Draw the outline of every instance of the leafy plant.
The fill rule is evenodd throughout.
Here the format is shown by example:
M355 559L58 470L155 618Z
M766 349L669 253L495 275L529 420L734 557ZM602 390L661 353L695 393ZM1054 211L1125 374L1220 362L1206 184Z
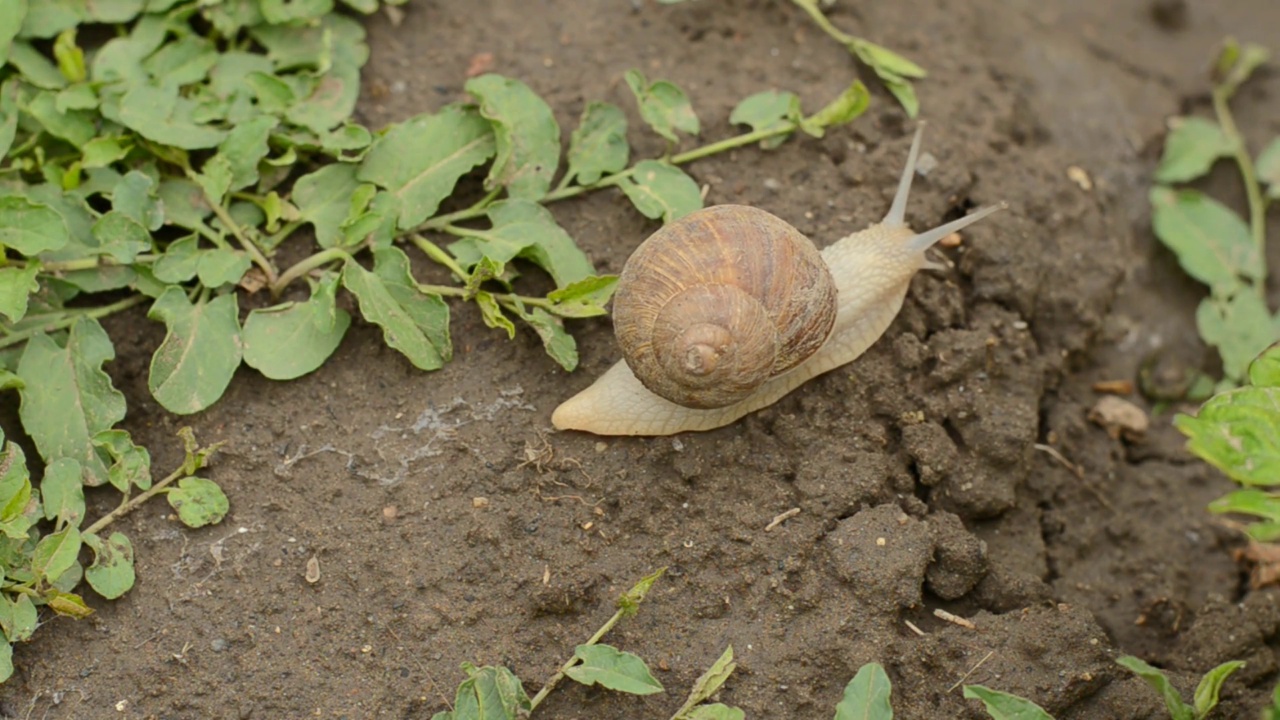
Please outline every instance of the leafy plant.
M1133 656L1123 656L1117 659L1117 663L1138 675L1162 696L1172 720L1203 720L1218 705L1221 686L1230 675L1245 665L1244 661L1231 661L1223 663L1207 672L1202 678L1195 691L1192 704L1186 704L1162 671Z
M1210 504L1209 509L1218 514L1235 513L1260 518L1246 526L1247 533L1260 543L1280 540L1280 492L1270 489L1280 485L1280 344L1273 344L1249 364L1247 385L1215 395L1200 408L1196 415L1178 414L1173 423L1188 439L1188 449L1245 488L1228 493Z
M1267 205L1280 197L1280 137L1273 139L1254 160L1233 118L1229 103L1238 89L1268 58L1268 51L1259 45L1243 45L1227 40L1215 60L1212 102L1216 119L1185 117L1174 118L1155 177L1157 184L1150 190L1154 231L1163 244L1175 253L1182 268L1211 291L1196 311L1197 328L1204 341L1218 350L1225 375L1218 389L1230 388L1243 380L1249 361L1270 343L1280 339L1280 315L1274 315L1264 299L1267 276L1265 245ZM1174 186L1204 177L1219 159L1231 159L1237 167L1248 201L1248 223L1223 203L1195 189ZM1192 394L1203 399L1209 389L1203 385Z
M750 143L773 147L799 132L815 136L857 117L867 108L867 89L859 82L814 114L805 114L793 93L771 107L753 95L734 112L750 131L677 153L677 145L702 132L691 102L679 86L632 71L626 77L643 120L669 142L665 155L632 161L623 109L602 101L589 102L561 158L561 130L548 104L521 81L490 73L466 81L468 98L375 132L351 120L369 47L355 13L371 14L383 6L376 0L285 2L277 0L125 0L85 4L0 0L0 391L15 390L22 403L18 418L46 466L44 493L63 496L70 477L87 487L145 488L147 455L120 427L127 404L102 368L116 353L100 319L140 305L167 333L150 360L147 389L161 406L178 415L198 413L220 400L242 363L271 379L290 380L316 370L336 351L353 321L344 294L394 349L420 370L436 370L453 358L449 299L476 303L487 325L514 338L519 324L538 334L551 358L570 371L579 359L565 320L603 315L616 277L601 275L545 205L596 190L618 188L646 217L668 222L703 206L699 187L679 165ZM29 553L0 554L4 590L56 580L61 593L74 586L63 561L74 554L70 519L45 519L65 542L30 578L20 574ZM198 526L225 512L226 499L205 481L183 476L162 487L184 522ZM12 541L43 539L36 484L1 498L12 503ZM518 294L516 286L527 267L541 268L554 287L543 295ZM448 283L424 284L415 278L424 263L447 269ZM19 490L31 483L16 462L6 466ZM126 555L106 537L100 551ZM80 37L105 37L101 45L81 45ZM0 624L9 639L27 634Z
M104 599L116 599L131 589L135 580L133 543L120 531L105 532L114 522L156 495L164 494L182 522L193 528L221 521L228 509L227 499L215 482L196 476L217 446L199 447L189 427L178 432L186 449L183 463L166 477L153 483L148 451L133 444L124 430L106 429L91 435L90 460L105 461L106 481L123 495L118 507L87 526L84 488L90 469L76 457L63 455L47 465L41 483L33 484L23 449L0 433L0 569L3 573L0 591L0 682L13 674L12 644L29 641L38 625L42 606L60 616L84 618L93 612L76 591L83 581ZM93 560L86 568L79 560L85 547L92 552ZM73 338L91 325L86 323L73 326ZM0 372L0 382L16 382L13 376Z

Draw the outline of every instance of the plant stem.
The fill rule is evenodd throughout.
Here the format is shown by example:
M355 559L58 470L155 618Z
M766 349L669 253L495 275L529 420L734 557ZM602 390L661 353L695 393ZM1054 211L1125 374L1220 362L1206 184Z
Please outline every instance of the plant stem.
M62 261L42 262L39 269L44 272L69 272L95 269L101 267L124 266L135 264L154 263L162 255L149 253L137 256L132 263L120 263L108 256L100 256ZM11 264L16 267L26 267L30 261L10 260Z
M554 688L565 676L567 670L580 662L576 655L563 664L555 675L551 677L543 687L531 700L531 710L537 707L550 693ZM596 644L623 618L626 611L620 608L594 635L583 644L589 646Z
M445 251L419 233L415 233L410 236L411 241L432 260L446 267L464 283L470 282L471 275L466 271ZM464 291L459 289L460 293Z
M255 264L259 266L267 277L269 284L274 284L278 278L278 274L275 268L262 253L256 245L244 235L240 227L221 204L211 202L210 205L214 213L231 232Z
M834 26L818 7L815 0L791 0L807 13L821 29L834 39L844 45L851 45L857 38L843 32Z
M329 248L306 258L285 270L278 278L270 283L269 290L273 298L278 297L289 284L308 273L333 261L338 260L347 261L352 258L351 254L342 248Z
M143 503L161 492L174 481L187 475L183 472L183 467L179 467L162 480L154 484L147 490L133 498L125 500L115 509L95 522L82 532L84 534L97 533L115 521L130 513Z
M139 294L111 304L99 307L83 309L76 309L65 311L62 319L14 333L0 340L0 348L18 344L36 335L70 327L80 318L86 317L96 319L104 317L137 305L147 300L147 296Z
M482 199L473 205L465 209L430 218L412 232L418 232L429 229L440 229L447 225L459 220L470 219L482 215L500 194L503 188L499 187L491 191Z
M544 298L531 297L508 293L489 293L493 298L504 305L513 306L518 303L542 308L554 312L554 303ZM471 298L473 294L464 288L427 284L416 284L417 289L422 293L467 299Z
M1215 112L1224 134L1230 141L1234 158L1238 166L1248 202L1251 234L1259 254L1261 279L1256 285L1257 292L1265 298L1266 268L1265 264L1266 254L1265 205L1260 185L1257 180L1256 170L1243 137L1235 123L1229 105L1230 88L1220 86L1213 89L1212 98Z

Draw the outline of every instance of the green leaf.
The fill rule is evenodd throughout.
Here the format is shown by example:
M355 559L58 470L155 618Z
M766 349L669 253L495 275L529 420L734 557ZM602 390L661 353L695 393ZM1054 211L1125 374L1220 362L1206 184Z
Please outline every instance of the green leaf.
M36 576L51 581L55 580L75 564L81 545L81 537L79 529L73 526L68 526L61 531L44 536L37 544L32 554L32 570Z
M16 372L25 385L21 390L20 421L47 463L62 457L74 458L81 464L85 485L98 486L108 482L108 469L91 442L94 435L113 426L124 418L126 409L124 396L112 386L111 379L102 369L102 364L115 358L111 340L95 319L85 318L77 321L71 328L65 347L59 346L51 336L42 334L29 339Z
M37 90L29 99L23 108L29 114L50 134L63 139L75 146L81 146L95 136L95 129L92 114L82 111L69 110L64 112L57 108L57 94L48 90Z
M7 607L0 615L4 618L0 627L10 642L23 642L28 641L38 625L38 613L30 596L22 593L12 600L7 596L0 596L0 601Z
M102 253L110 256L120 264L131 264L138 255L151 250L151 235L145 227L123 213L113 210L105 214L95 222L92 232L94 238L98 243Z
M268 141L271 131L278 126L278 121L269 115L260 115L232 128L219 147L218 154L226 158L231 171L230 191L238 191L257 183L259 177L258 165L270 152Z
M25 506L30 494L30 482L24 452L20 446L10 441L4 441L2 431L0 431L0 511L0 521L10 519L22 510L21 506Z
M131 485L145 491L152 485L150 453L146 448L134 444L128 432L120 429L109 429L101 432L94 436L93 441L95 445L103 450L112 460L112 465L109 470L109 480L112 485L123 493L128 493Z
M1233 491L1211 502L1208 507L1209 511L1216 514L1239 514L1252 515L1273 522L1280 523L1280 497L1273 493L1255 489L1242 489Z
M253 263L247 253L227 248L217 248L202 251L197 270L197 275L201 283L207 288L216 288L226 285L238 283Z
M963 691L965 699L980 699L988 712L994 720L1053 720L1052 716L1032 701L1012 694L990 689L980 685L965 685Z
M745 712L738 708L732 707L719 703L704 705L699 705L683 715L679 716L679 720L745 720Z
M156 278L162 282L172 284L185 282L193 278L197 271L202 252L198 247L199 239L193 235L171 242L163 254L153 265L153 272Z
M152 306L147 318L164 322L167 330L165 339L153 355L149 370L148 387L158 402L168 410L177 414L191 414L207 408L223 395L241 361L242 353L237 298L233 292L192 306L183 289L175 286L168 289Z
M408 258L399 248L390 247L374 250L375 267L372 273L354 262L346 262L343 272L343 285L357 297L362 315L382 328L384 340L389 346L401 352L420 370L437 370L453 356L449 332L449 309L441 297L420 292L410 273Z
M618 185L641 213L652 219L662 218L665 224L703 208L702 194L695 181L679 168L659 161L645 160L636 164L631 175L619 180Z
M36 87L47 89L59 89L68 85L58 68L42 53L27 42L16 41L10 46L8 64L18 70L26 82Z
M65 591L51 590L45 596L46 605L56 613L60 615L81 619L90 616L93 611L87 606L79 595Z
M101 168L106 167L126 157L128 150L125 146L121 144L121 139L117 137L97 137L82 146L81 166L86 169Z
M715 694L731 675L736 668L736 663L733 662L733 648L730 644L719 658L696 680L683 707L689 708L705 701ZM687 717L694 718L699 716L695 708L695 712L688 714ZM708 714L708 718L718 716ZM730 711L734 708L725 708Z
M630 149L626 139L627 121L624 112L614 104L593 100L585 107L578 127L572 134L567 156L568 168L566 175L566 182L574 178L579 185L592 185L605 175L622 171L628 165Z
M302 177L295 183L291 199L300 211L302 220L313 224L318 243L326 249L340 244L346 239L341 226L351 213L351 197L362 186L357 177L357 168L349 164L334 163Z
M1216 395L1203 405L1196 416L1181 414L1174 417L1174 426L1188 438L1188 450L1213 465L1237 482L1247 486L1271 486L1280 484L1280 388L1264 388L1246 387Z
M3 67L8 58L10 45L19 32L28 12L28 0L0 0L0 67ZM4 155L4 146L0 143L0 158ZM11 664L8 672L12 672Z
M180 521L189 527L196 528L219 523L225 516L229 509L229 503L221 488L214 482L200 477L184 477L178 481L176 488L170 489L166 496L169 503L178 513Z
M154 194L155 183L149 176L134 169L122 176L112 191L112 205L114 210L130 218L148 230L157 230L164 223L164 208L157 203Z
M800 98L795 93L771 90L754 94L741 101L732 111L730 117L730 124L747 124L755 132L779 130L786 128L793 130L802 119ZM771 149L780 145L791 135L789 131L762 140L760 146L764 149Z
M20 85L17 78L11 78L0 85L0 159L4 158L8 153L15 138L20 112L17 98ZM13 2L13 0L0 0L0 7L6 2Z
M1215 65L1215 73L1229 97L1254 71L1268 60L1270 53L1265 47L1248 42L1242 47L1235 38L1227 37Z
M547 293L547 299L554 304L551 310L554 314L564 317L586 318L607 314L605 306L616 288L618 277L614 275L588 277Z
M163 87L135 84L120 98L118 112L113 114L105 105L102 112L109 118L135 131L145 138L161 144L185 150L209 149L217 146L227 137L227 132L194 121L181 112L176 88L168 86Z
M69 28L58 35L53 45L53 51L59 69L64 77L71 83L83 82L87 76L83 50L76 45L76 28Z
M801 129L813 137L823 137L826 129L850 122L863 114L870 104L870 93L861 81L854 81L842 94L812 116L802 119L800 123Z
M60 214L48 205L16 195L0 195L0 247L9 247L26 256L33 257L44 252L58 249L69 243L70 237L67 226Z
M1270 346L1251 362L1248 371L1249 382L1256 387L1280 387L1280 341Z
M465 662L462 667L469 677L457 688L453 711L446 716L451 720L516 720L521 717L521 711L529 712L532 708L531 702L518 678L505 667L477 667Z
M850 48L866 64L879 71L885 71L904 78L923 78L927 76L927 72L920 66L901 55L880 45L861 39L855 39Z
M0 683L6 681L12 676L14 669L12 658L13 648L7 640L0 643ZM0 4L6 1L6 0L0 0ZM16 0L21 2L26 0ZM7 0L11 2L15 0Z
M75 527L79 526L85 515L85 501L81 477L82 473L80 465L75 459L63 457L56 460L47 466L40 486L45 520L52 520Z
M1195 712L1193 707L1185 703L1162 671L1150 665L1139 658L1132 656L1122 656L1115 661L1119 664L1139 676L1161 695L1172 720L1195 720Z
M399 226L406 229L414 227L435 214L441 201L451 195L459 178L494 156L496 149L494 134L489 123L473 109L454 105L432 115L420 115L391 128L376 141L360 165L357 175L359 180L374 183L392 193L400 204Z
M335 298L340 276L331 273L314 285L310 299L301 303L286 303L270 308L253 310L246 319L243 332L245 363L270 379L287 380L303 376L320 367L333 353L340 344L351 322L350 314L336 306Z
M586 686L599 685L612 690L637 695L646 695L663 692L664 688L653 676L641 658L629 652L623 652L604 644L576 646L575 655L582 663L565 669L565 675Z
M125 535L119 532L113 532L105 542L96 534L84 535L84 541L94 552L94 561L85 571L85 579L98 594L109 600L118 598L133 587L135 581L134 554L131 543Z
M1209 286L1215 294L1228 295L1239 285L1241 276L1256 280L1262 279L1265 266L1245 224L1234 212L1209 196L1194 190L1176 190L1158 185L1150 191L1150 201L1153 207L1153 227L1159 239L1177 255L1180 264L1190 276Z
M6 316L11 323L16 323L24 317L28 308L28 297L39 290L40 286L35 278L40 268L38 263L32 261L24 268L11 267L5 268L0 268L0 313Z
M268 22L274 24L281 24L318 19L333 11L334 4L332 0L259 0L263 17Z
M1256 161L1256 170L1259 180L1267 185L1267 194L1273 200L1280 200L1280 137L1276 137L1268 144L1259 155ZM0 149L4 148L1 136L0 138ZM0 118L4 114L0 112Z
M1198 117L1178 118L1166 141L1160 163L1155 172L1155 179L1162 183L1174 183L1185 182L1199 178L1208 172L1216 160L1231 155L1233 150L1231 142L1216 122Z
M1228 661L1217 666L1204 675L1197 687L1194 694L1194 706L1197 718L1204 718L1216 707L1219 701L1219 694L1222 685L1229 676L1246 665L1244 661Z
M488 328L501 329L507 332L509 339L514 339L516 330L514 323L504 314L498 302L490 292L479 291L475 293L474 300L481 311L482 319Z
M663 567L640 580L627 591L619 597L616 604L623 613L624 618L634 616L638 611L639 607L658 579L665 574L666 567Z
M537 200L546 195L559 164L560 148L560 129L548 104L521 81L494 74L486 74L469 79L463 88L479 101L480 114L491 122L496 142L496 158L484 185L489 190L505 186L509 197Z
M631 69L625 75L625 79L637 101L641 117L660 135L673 143L678 141L676 130L695 135L701 133L699 120L685 92L676 85L668 81L660 80L650 83L639 70Z
M869 663L860 667L857 673L846 685L842 699L836 708L835 720L892 720L893 716L891 701L892 686L889 678L883 667L877 663Z
M576 369L579 359L575 340L564 328L562 320L539 307L528 310L517 304L515 311L519 317L533 328L543 342L545 350L561 367L570 372Z
M568 234L558 225L550 211L538 203L523 199L511 199L494 203L485 211L492 224L491 229L484 231L465 231L468 237L473 238L483 255L500 264L504 264L517 257L529 259L552 275L558 288L591 276L595 271L589 260Z
M360 68L344 60L335 63L330 71L321 76L312 91L288 107L285 114L289 122L308 129L317 134L323 134L339 125L351 116L358 100L360 81Z
M1236 382L1243 380L1252 360L1277 339L1270 314L1261 297L1249 290L1242 290L1226 301L1211 296L1202 300L1196 311L1196 322L1199 333L1205 342L1218 348L1226 376Z

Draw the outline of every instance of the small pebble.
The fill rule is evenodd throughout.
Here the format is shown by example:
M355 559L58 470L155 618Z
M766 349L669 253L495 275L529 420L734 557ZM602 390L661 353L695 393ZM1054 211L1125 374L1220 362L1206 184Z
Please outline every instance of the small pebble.
M490 503L489 499L486 497L474 497L472 501L473 508L479 509L483 509L489 507Z
M773 178L767 178L763 181L763 185L766 189L774 192L779 191L782 187L781 183L777 180Z
M925 177L934 169L938 166L938 159L930 153L926 151L919 156L916 167L916 173L922 177Z
M407 83L403 80L396 80L391 83L390 88L391 93L396 94L403 94L407 88Z
M228 649L228 642L222 638L214 638L210 644L211 648L214 652L221 653Z

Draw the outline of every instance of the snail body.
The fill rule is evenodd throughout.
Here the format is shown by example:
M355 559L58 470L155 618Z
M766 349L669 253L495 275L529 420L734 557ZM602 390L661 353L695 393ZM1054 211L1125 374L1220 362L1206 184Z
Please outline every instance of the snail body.
M916 233L905 224L905 207L919 151L922 125L916 132L891 208L882 221L820 250L787 223L763 211L743 206L724 205L708 207L667 225L645 241L629 259L620 276L613 309L615 332L625 356L589 387L558 406L551 418L555 428L604 435L657 436L718 428L772 404L812 378L855 360L883 334L901 309L912 277L921 269L942 269L924 255L938 240L1002 208L992 205L923 233Z

